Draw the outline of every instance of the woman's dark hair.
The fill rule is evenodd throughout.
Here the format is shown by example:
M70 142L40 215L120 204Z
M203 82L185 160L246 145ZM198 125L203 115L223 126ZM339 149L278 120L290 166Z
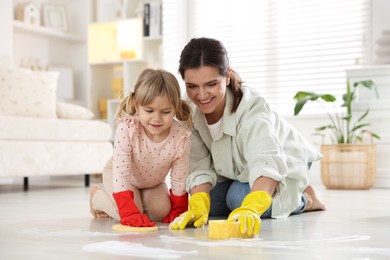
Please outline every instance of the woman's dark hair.
M192 38L189 42L184 48L181 53L179 63L179 73L184 81L184 74L187 69L194 69L198 68L202 66L211 66L217 68L220 75L226 77L228 71L230 67L227 52L223 44L219 41L215 39L207 38ZM242 98L243 94L241 89L242 81L238 73L237 73L231 69L230 81L228 87L232 92L234 96L233 106L231 111L233 114L236 110Z

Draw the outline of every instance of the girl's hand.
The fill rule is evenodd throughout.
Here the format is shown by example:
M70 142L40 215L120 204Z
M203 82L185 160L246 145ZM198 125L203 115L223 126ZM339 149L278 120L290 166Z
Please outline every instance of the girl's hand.
M144 214L138 213L140 214L135 214L125 217L121 218L120 222L121 222L122 225L125 225L135 227L152 227L156 225L156 222L152 222L147 216L148 215Z
M169 223L171 222L177 217L188 209L188 194L186 193L182 195L178 196L177 196L173 194L171 189L170 190L171 209L170 212L162 221L164 223Z
M150 227L155 226L156 223L151 221L146 215L141 213L137 207L134 201L134 194L131 190L124 191L113 193L114 200L116 202L120 217L120 221L122 225L137 227Z

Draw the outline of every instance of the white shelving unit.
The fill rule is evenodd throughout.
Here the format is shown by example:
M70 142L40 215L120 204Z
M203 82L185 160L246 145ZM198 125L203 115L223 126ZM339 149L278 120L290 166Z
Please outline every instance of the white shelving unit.
M109 124L115 129L114 115L120 102L115 96L112 88L113 84L114 68L122 67L123 89L124 95L129 94L132 90L139 75L145 67L162 68L162 57L161 52L162 36L146 37L143 36L143 6L146 1L142 0L127 0L123 1L123 5L120 9L122 14L120 18L115 17L111 18L104 15L99 15L99 11L106 3L112 10L119 9L104 0L96 3L95 10L97 10L96 21L88 25L88 49L89 73L92 109L95 114L102 116L100 103L105 100L102 104L106 104L106 118ZM104 5L99 8L99 4Z
M50 66L71 68L73 72L74 102L87 106L94 112L96 118L102 118L99 108L99 100L106 99L108 104L108 120L114 128L113 115L119 102L114 95L112 89L113 70L117 67L123 67L123 87L126 94L130 92L141 71L146 67L159 68L163 67L161 48L163 41L163 36L143 37L142 19L144 3L150 0L126 0L122 1L102 0L34 0L40 11L43 4L61 5L65 7L68 20L68 31L57 30L40 25L32 25L16 20L15 12L18 5L27 2L23 0L2 0L0 4L0 16L2 20L0 27L0 32L2 36L2 43L0 47L0 56L8 55L15 67L24 65L31 60L38 61L42 67ZM138 36L130 39L119 38L118 30L126 30L126 22L138 20L137 29ZM91 30L98 35L104 35L97 40L90 37ZM135 28L130 26L126 34L132 34ZM114 17L117 13L118 5L120 5L120 17ZM126 45L122 44L125 39ZM135 52L125 52L131 50Z
M91 13L93 0L39 0L33 1L42 13L42 4L48 4L65 7L68 24L68 30L64 31L46 27L40 21L40 25L33 25L16 19L16 10L18 6L27 2L24 0L2 0L0 6L0 17L2 17L2 26L0 26L0 32L2 36L2 43L0 47L0 56L5 55L9 57L14 67L26 66L28 64L38 64L41 69L48 67L60 67L69 68L73 73L73 88L74 99L69 101L81 104L90 107L89 92L87 81L88 70L87 49L87 26L91 18Z
M41 36L41 37L54 38L71 43L85 43L86 41L85 37L84 37L66 32L60 31L42 26L37 26L28 24L21 21L15 20L13 22L14 32L17 32Z

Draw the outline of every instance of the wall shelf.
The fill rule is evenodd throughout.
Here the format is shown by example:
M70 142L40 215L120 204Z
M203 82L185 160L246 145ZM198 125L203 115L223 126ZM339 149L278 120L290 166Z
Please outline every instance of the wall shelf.
M92 62L89 64L92 66L120 66L124 64L125 63L144 63L146 62L142 59L129 59L125 60L120 60L110 61Z
M143 39L145 41L162 41L162 36L153 36L155 37L151 36L144 36Z
M86 41L86 39L80 36L69 33L56 30L41 26L31 25L17 20L13 20L13 25L15 32L20 32L27 33L35 35L40 35L46 37L58 38L58 39L66 41L70 43L82 43Z

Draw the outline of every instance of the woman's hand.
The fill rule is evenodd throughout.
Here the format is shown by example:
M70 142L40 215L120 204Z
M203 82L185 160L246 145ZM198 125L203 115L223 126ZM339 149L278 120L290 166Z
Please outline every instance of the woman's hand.
M271 206L272 202L272 197L267 192L263 191L255 191L248 194L244 199L241 206L230 213L227 221L238 221L240 224L240 233L250 236L254 235L258 235L260 228L260 216Z
M192 194L189 200L189 210L183 213L178 217L175 218L169 225L170 229L178 229L183 230L188 224L192 224L196 227L200 227L204 226L207 222L210 209L210 195L205 192L199 192Z

